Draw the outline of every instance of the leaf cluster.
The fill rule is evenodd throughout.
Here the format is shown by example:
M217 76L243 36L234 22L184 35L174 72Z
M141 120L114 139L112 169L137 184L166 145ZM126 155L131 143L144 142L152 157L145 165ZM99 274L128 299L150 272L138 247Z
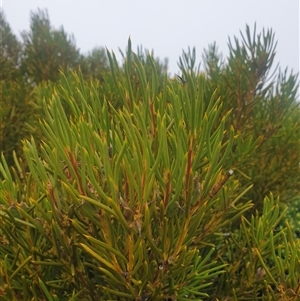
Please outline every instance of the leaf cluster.
M81 65L86 78L96 78L100 79L100 72L104 73L108 66L105 51L100 49L95 49L92 53L85 56L80 53L76 46L73 36L66 33L63 28L56 29L51 26L49 17L47 11L38 10L30 15L30 30L22 33L22 41L18 41L7 22L3 11L0 12L1 33L0 54L1 73L0 78L1 89L0 116L1 121L0 130L0 140L1 152L5 152L4 153L9 165L13 165L14 161L12 155L12 151L15 150L20 158L23 154L21 140L24 138L28 139L32 135L38 137L42 135L37 122L41 116L42 112L36 104L35 91L36 86L45 82L49 81L53 82L57 81L60 75L60 70L76 70Z
M267 30L257 35L255 26L252 35L248 25L244 34L241 33L242 43L235 37L233 42L229 39L229 55L226 61L218 51L216 44L211 45L205 52L203 57L205 70L209 80L207 92L209 96L215 89L223 103L225 111L232 110L229 122L234 128L236 133L241 139L241 144L237 143L234 149L234 162L230 162L239 171L241 183L253 183L254 187L246 196L254 201L257 208L261 209L264 197L272 191L275 197L280 196L282 202L288 202L299 198L298 184L300 180L299 175L299 164L295 163L300 161L299 142L300 126L299 117L300 111L298 99L298 76L287 70L282 71L273 65L276 49L276 43L272 30Z

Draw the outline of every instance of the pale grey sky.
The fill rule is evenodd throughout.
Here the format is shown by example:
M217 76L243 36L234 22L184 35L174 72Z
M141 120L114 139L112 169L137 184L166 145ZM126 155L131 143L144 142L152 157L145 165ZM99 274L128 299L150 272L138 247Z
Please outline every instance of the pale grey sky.
M227 43L229 37L240 36L239 31L245 32L246 23L252 28L256 21L258 33L262 28L272 28L275 33L275 37L278 42L276 60L283 69L287 67L299 73L299 0L97 0L0 0L2 8L14 33L20 37L20 31L29 30L30 11L37 11L37 8L47 9L53 27L58 28L62 25L67 33L74 35L77 46L83 54L98 46L106 46L118 54L118 48L125 50L129 36L131 36L134 51L140 44L145 49L154 50L154 55L162 59L168 57L170 73L178 72L177 61L182 51L195 46L197 51L197 61L201 63L201 57L204 48L215 41L225 57L228 52Z

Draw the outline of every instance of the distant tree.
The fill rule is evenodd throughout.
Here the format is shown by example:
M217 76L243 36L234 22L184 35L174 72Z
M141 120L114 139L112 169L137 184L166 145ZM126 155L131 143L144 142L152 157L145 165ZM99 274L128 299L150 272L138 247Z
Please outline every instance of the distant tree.
M0 46L0 63L1 65L0 80L6 80L10 79L15 78L18 73L19 76L20 72L19 68L20 66L20 59L21 55L22 47L21 43L17 40L16 36L12 33L10 25L7 22L3 11L0 11L0 32L1 36L0 37L1 41Z
M22 45L17 39L6 20L4 13L0 11L0 31L1 37L0 50L0 62L1 66L0 79L1 90L0 101L0 152L3 153L6 158L9 165L13 164L12 152L15 150L18 156L22 156L22 151L20 143L21 139L29 136L29 132L33 132L26 127L27 122L33 117L33 108L30 102L30 92L27 84L24 80L21 69L22 49Z
M22 33L24 49L23 52L22 65L22 69L29 83L36 84L46 80L56 81L59 76L59 70L72 69L78 67L80 60L80 54L78 49L76 48L75 41L72 35L67 35L62 26L59 30L52 28L47 11L38 10L36 13L31 13L31 18L30 31Z
M109 64L107 56L106 51L104 48L100 47L96 47L86 55L82 55L81 60L80 67L84 77L89 78L93 78L102 81L103 79L104 72L108 71L109 65Z

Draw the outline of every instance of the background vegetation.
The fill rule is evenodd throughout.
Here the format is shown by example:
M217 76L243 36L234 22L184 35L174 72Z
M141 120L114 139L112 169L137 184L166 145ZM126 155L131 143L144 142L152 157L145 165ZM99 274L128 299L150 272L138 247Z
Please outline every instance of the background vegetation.
M167 63L153 58L153 54L141 49L135 55L129 43L120 66L114 54L100 48L83 57L77 49L73 38L60 29L52 29L47 12L32 13L30 31L22 34L22 44L17 40L1 13L3 43L1 47L1 149L2 153L0 203L1 261L0 296L7 300L54 300L151 300L297 300L300 289L299 281L300 267L299 240L296 235L299 228L299 139L300 129L297 75L273 67L276 45L274 34L270 29L257 34L247 26L240 40L229 41L229 56L225 61L214 43L203 54L204 71L196 64L195 49L184 51L178 62L181 73L178 79L168 78Z

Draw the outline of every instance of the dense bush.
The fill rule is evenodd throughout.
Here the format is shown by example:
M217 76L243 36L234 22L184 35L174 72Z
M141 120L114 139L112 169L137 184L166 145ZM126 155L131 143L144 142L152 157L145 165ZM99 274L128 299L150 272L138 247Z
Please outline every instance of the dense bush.
M271 136L267 127L255 136L256 124L240 124L249 132L245 133L235 123L233 107L225 102L225 94L220 94L221 88L215 90L213 80L194 70L194 56L185 53L181 61L183 81L171 80L160 72L151 55L144 59L132 52L130 40L123 66L118 65L113 53L107 52L112 71L101 81L85 81L80 71L60 76L58 84L41 84L35 92L44 112L40 124L44 140L32 139L24 141L24 150L29 172L16 159L15 168L11 171L3 155L0 169L3 179L0 184L0 238L1 299L6 300L290 300L296 300L299 293L300 255L299 241L294 238L288 222L281 228L285 212L280 205L279 198L270 193L261 201L262 195L247 201L245 196L251 191L259 189L252 177L256 164L262 164L262 145L270 144L264 151L266 160L275 155L269 150L273 143L278 143L283 136L296 151L295 139L290 128L294 117L289 111L297 108L289 93L279 90L275 97L280 104L286 100L286 113ZM275 101L270 93L270 99L259 97L251 107L252 113L261 100L266 107ZM257 201L261 203L261 210L246 215ZM293 76L284 85L290 84L289 92L294 89ZM295 193L291 190L281 192Z

